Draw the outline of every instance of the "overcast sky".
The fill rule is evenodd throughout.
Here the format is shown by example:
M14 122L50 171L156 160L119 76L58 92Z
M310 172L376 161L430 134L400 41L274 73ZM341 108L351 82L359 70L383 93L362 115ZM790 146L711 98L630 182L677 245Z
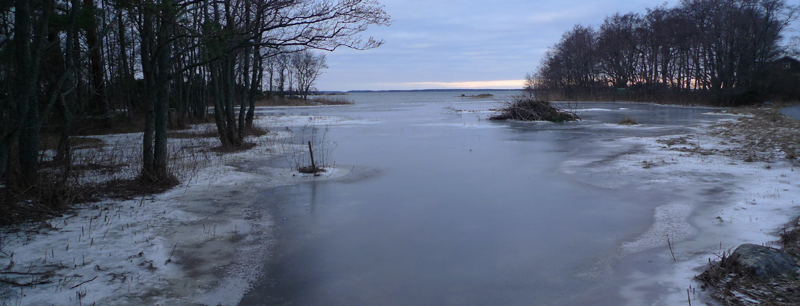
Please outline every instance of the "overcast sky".
M371 27L364 35L386 40L380 48L364 51L339 49L332 53L326 53L329 68L316 82L317 89L338 91L357 90L455 88L469 87L486 88L521 88L525 74L536 69L544 52L558 41L563 33L577 24L599 26L607 15L630 12L645 13L645 9L664 4L665 0L618 0L610 1L540 0L461 1L457 0L379 0L393 20L391 27ZM672 8L679 0L671 0L666 5Z
M326 53L329 67L314 85L320 90L332 91L360 90L454 88L521 88L525 74L536 69L544 52L558 41L563 33L578 23L598 27L606 16L619 12L646 13L646 8L652 8L666 3L667 7L674 7L680 0L604 0L600 1L552 0L378 0L393 20L391 27L371 27L364 35L386 40L380 48L364 51L339 49L332 53ZM789 5L797 5L800 0L788 0Z

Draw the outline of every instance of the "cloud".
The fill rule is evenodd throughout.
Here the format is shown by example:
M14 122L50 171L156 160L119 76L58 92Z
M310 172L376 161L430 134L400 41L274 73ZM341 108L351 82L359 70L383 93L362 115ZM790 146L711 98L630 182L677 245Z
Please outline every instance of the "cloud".
M618 12L645 12L644 8L662 4L665 0L600 0L596 1L574 0L552 1L506 0L499 2L451 0L378 0L395 21L388 27L371 27L364 35L386 40L386 44L377 49L365 51L342 49L328 55L328 68L315 85L322 90L450 88L522 88L522 82L511 83L510 79L519 78L537 68L545 51L559 41L563 33L578 23L597 27L606 16ZM484 79L501 81L469 81Z
M523 87L524 80L503 80L481 81L471 81L449 82L405 82L398 85L407 88L416 88L415 86L422 88L439 88L448 89L452 88L475 89L517 89Z

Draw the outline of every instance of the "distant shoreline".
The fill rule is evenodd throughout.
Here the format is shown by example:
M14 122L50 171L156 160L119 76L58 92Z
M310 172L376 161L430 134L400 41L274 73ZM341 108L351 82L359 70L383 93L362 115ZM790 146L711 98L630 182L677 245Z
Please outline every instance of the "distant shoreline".
M355 90L345 91L348 93L373 92L452 92L475 91L523 91L520 89L413 89L411 90ZM334 90L330 92L335 92Z

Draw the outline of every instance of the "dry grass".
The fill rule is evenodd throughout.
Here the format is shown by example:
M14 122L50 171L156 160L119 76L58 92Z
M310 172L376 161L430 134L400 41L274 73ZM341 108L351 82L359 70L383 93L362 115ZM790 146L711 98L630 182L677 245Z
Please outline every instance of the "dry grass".
M63 163L53 161L52 157L58 137L43 134L39 184L25 190L0 185L0 225L10 225L28 221L43 220L61 214L69 209L73 204L92 202L104 198L117 198L128 199L138 196L163 192L185 180L190 180L215 157L223 153L246 150L255 147L254 143L248 143L235 150L213 149L214 145L218 145L217 132L215 125L206 125L200 129L177 131L170 131L167 156L168 173L173 173L165 181L153 182L145 181L138 177L141 169L141 134L127 134L111 136L86 137L78 136L71 137L72 151L72 163L68 165ZM247 131L246 135L262 136L269 132L263 128L255 127Z
M350 105L355 103L340 95L322 95L320 96L312 96L308 99L289 97L271 96L270 98L256 101L256 106L309 106L332 105Z
M287 152L284 156L289 166L301 173L312 174L316 175L321 172L325 172L327 168L335 168L335 163L332 158L332 152L337 147L337 143L327 138L328 127L321 128L311 125L307 125L295 130L291 130L293 136L287 139L283 139L281 145L283 151ZM311 162L312 154L314 162Z
M75 136L70 136L69 141L71 145L73 150L87 149L92 148L99 148L104 146L106 144L100 139L95 137ZM40 150L56 150L58 143L59 139L59 135L48 134L44 134L40 136L40 141L39 146Z
M780 113L781 105L768 108L743 108L727 110L724 112L746 115L734 121L725 122L714 126L710 134L724 139L734 145L731 149L709 153L728 155L749 162L758 160L765 161L778 157L781 152L785 158L795 160L800 153L800 121L789 118ZM796 276L782 277L768 281L761 281L742 271L730 257L730 250L721 250L716 260L709 259L709 265L697 279L703 282L703 288L711 289L711 296L723 305L739 306L744 305L800 305L800 280ZM780 239L783 250L796 258L800 258L800 219L795 219L783 229ZM679 149L691 144L687 139L674 139L663 142Z
M736 259L731 257L731 250L721 250L717 259L713 261L709 259L708 267L701 274L696 277L702 284L701 288L705 290L711 290L710 295L724 306L747 306L756 305L787 306L800 305L800 279L795 275L775 277L767 281L759 279L741 268ZM796 258L800 257L800 253L797 253L800 234L800 229L797 225L799 221L795 220L794 225L787 228L781 238L784 251Z
M735 109L727 112L747 115L749 116L739 118L735 121L727 122L715 126L711 134L720 137L728 139L731 143L737 146L726 154L757 160L766 160L776 157L777 152L782 152L787 159L795 159L800 156L800 120L795 120L780 113L780 106L769 108L749 108Z
M311 100L322 105L350 105L354 104L353 102L344 97L340 95L325 95L321 96L315 96L311 98Z
M630 115L626 115L626 117L620 120L618 124L621 125L636 125L641 124L634 118L630 117Z

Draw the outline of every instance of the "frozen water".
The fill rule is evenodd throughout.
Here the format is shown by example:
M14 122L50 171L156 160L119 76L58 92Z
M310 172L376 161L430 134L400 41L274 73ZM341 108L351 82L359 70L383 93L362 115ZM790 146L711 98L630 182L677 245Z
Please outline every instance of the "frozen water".
M684 135L695 147L712 148L725 146L701 133L708 124L731 118L706 109L618 103L570 103L584 121L564 124L487 121L489 111L508 99L509 92L495 92L493 99L466 99L453 92L353 93L354 106L258 109L258 124L272 130L258 150L221 157L180 187L161 195L126 201L107 201L53 220L36 235L4 233L0 245L0 267L39 267L59 263L54 283L3 294L5 303L23 305L55 304L276 305L678 305L686 303L686 288L697 285L691 279L714 254L742 243L764 243L775 239L774 231L798 212L794 200L800 198L797 173L788 163L743 163L727 157L674 151L656 140ZM337 167L317 177L294 173L283 153L298 154L314 128L329 130L324 136L338 147L331 153ZM107 143L138 143L139 135L108 136ZM615 124L629 114L643 125L622 127Z

